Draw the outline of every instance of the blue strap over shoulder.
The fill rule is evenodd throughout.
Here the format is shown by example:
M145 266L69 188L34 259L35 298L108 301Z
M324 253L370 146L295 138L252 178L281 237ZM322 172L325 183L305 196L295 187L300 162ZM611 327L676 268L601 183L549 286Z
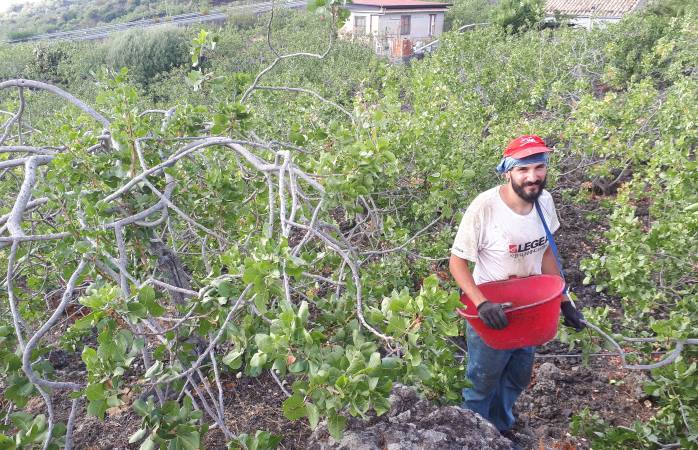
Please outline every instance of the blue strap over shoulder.
M547 224L541 207L537 199L535 202L535 207L540 218L542 222L546 235L548 242L555 257L561 277L565 283L565 286L563 292L566 296L568 293L568 287L566 282L562 264L557 247L554 240L553 236Z

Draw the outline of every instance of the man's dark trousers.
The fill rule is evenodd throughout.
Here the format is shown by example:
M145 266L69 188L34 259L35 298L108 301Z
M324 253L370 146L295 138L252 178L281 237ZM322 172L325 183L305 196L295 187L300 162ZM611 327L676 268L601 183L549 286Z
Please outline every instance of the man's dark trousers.
M468 357L467 376L474 385L463 390L463 407L478 413L489 421L500 431L505 431L511 429L515 421L512 409L516 400L530 382L532 373L535 351L535 347L526 347L510 350L496 350L487 345L469 324L467 324L467 335Z

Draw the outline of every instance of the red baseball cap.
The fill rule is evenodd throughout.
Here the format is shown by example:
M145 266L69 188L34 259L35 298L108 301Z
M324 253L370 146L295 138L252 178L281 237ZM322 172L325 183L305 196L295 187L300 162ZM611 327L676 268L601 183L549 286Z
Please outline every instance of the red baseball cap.
M511 141L506 148L503 154L504 157L509 157L517 159L521 159L531 155L540 153L551 152L552 150L548 148L540 137L536 135L523 135Z

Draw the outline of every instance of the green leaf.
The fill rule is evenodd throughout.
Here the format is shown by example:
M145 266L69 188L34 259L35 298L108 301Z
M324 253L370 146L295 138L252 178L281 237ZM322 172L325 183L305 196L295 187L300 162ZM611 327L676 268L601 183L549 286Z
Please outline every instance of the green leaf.
M373 401L373 407L376 412L377 415L380 416L389 411L390 407L388 400L382 397L379 397L375 398L374 396Z
M233 294L233 287L231 283L227 281L223 281L218 285L217 289L219 296L226 297L231 297Z
M253 356L250 361L250 366L254 368L262 368L266 362L267 360L267 354L258 352L253 355Z
M140 303L136 302L132 302L127 305L127 308L130 316L139 319L145 318L147 314L147 310L145 306Z
M96 400L94 401L90 401L88 405L87 411L89 415L92 415L102 420L104 419L104 415L108 407L106 400Z
M147 428L142 428L137 431L130 436L128 442L132 444L137 442L144 438L147 433Z
M344 430L346 427L346 423L347 419L345 417L335 413L328 416L328 429L331 435L334 439L338 441L342 438Z
M168 447L168 450L196 450L200 448L200 436L198 432L194 431L189 432L180 434L177 434L176 438L171 441Z
M374 352L373 354L372 352L368 365L368 367L373 369L377 368L381 366L381 357L380 353L376 352Z
M91 313L86 316L75 321L70 330L81 331L90 329L96 313Z
M399 369L401 365L401 359L396 357L386 357L382 359L382 365L384 369L392 370L395 369Z
M154 317L158 317L163 315L166 311L166 310L161 304L156 301L158 300L154 300L147 304L146 303L146 307L149 314Z
M316 405L311 403L306 403L305 406L307 415L311 429L315 429L319 422L320 416L319 411Z
M123 403L118 397L117 395L111 395L106 399L108 407L114 407L121 406Z
M309 315L308 304L308 302L304 301L303 301L299 307L298 312L298 316L302 323L305 323Z
M289 371L292 373L298 373L302 372L306 370L308 366L308 364L306 360L298 360L288 367Z
M244 350L239 348L235 348L227 354L222 358L223 363L230 367L231 369L235 370L240 368L242 363L242 358L240 357L244 354Z
M104 386L100 383L95 384L91 384L87 386L86 391L86 396L88 400L92 401L101 400L105 398L105 393Z
M416 367L420 365L422 361L422 358L420 350L416 347L411 347L408 351L409 360L411 365Z
M16 377L10 386L3 393L5 398L12 401L17 407L22 408L27 404L29 397L34 391L34 386L26 377Z
M266 313L267 309L267 300L266 296L262 295L257 295L254 300L253 302L256 308L259 310L260 314L262 314Z
M283 402L282 408L285 416L291 420L296 420L300 418L305 417L307 413L304 398L298 394L294 394Z
M10 414L10 418L13 424L18 428L22 430L27 430L32 422L34 417L28 413L20 411Z
M153 287L149 285L144 285L139 292L138 297L139 302L146 305L154 301L156 297L155 291Z
M137 400L133 402L132 407L135 412L139 415L143 417L149 415L149 409L146 402L140 399L137 399Z
M146 379L150 379L160 374L162 370L164 364L160 361L156 361L146 372L144 376L145 376Z
M152 438L152 434L143 442L139 448L139 450L154 450L158 447Z
M414 372L417 377L421 380L423 381L427 381L431 379L432 375L428 368L423 364L419 364L414 368Z
M255 342L258 348L261 352L268 353L272 353L274 350L274 341L272 337L268 335L264 334L255 334Z

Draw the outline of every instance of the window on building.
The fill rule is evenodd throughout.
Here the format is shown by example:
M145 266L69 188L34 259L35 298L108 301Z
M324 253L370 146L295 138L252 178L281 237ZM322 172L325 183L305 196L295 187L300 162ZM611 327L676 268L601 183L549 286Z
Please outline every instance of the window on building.
M366 16L355 16L354 25L354 30L356 34L365 34L366 32Z
M436 33L436 14L430 14L429 17L429 36L434 36Z
M411 16L409 15L402 15L401 17L401 21L400 34L403 35L409 35L411 31Z

